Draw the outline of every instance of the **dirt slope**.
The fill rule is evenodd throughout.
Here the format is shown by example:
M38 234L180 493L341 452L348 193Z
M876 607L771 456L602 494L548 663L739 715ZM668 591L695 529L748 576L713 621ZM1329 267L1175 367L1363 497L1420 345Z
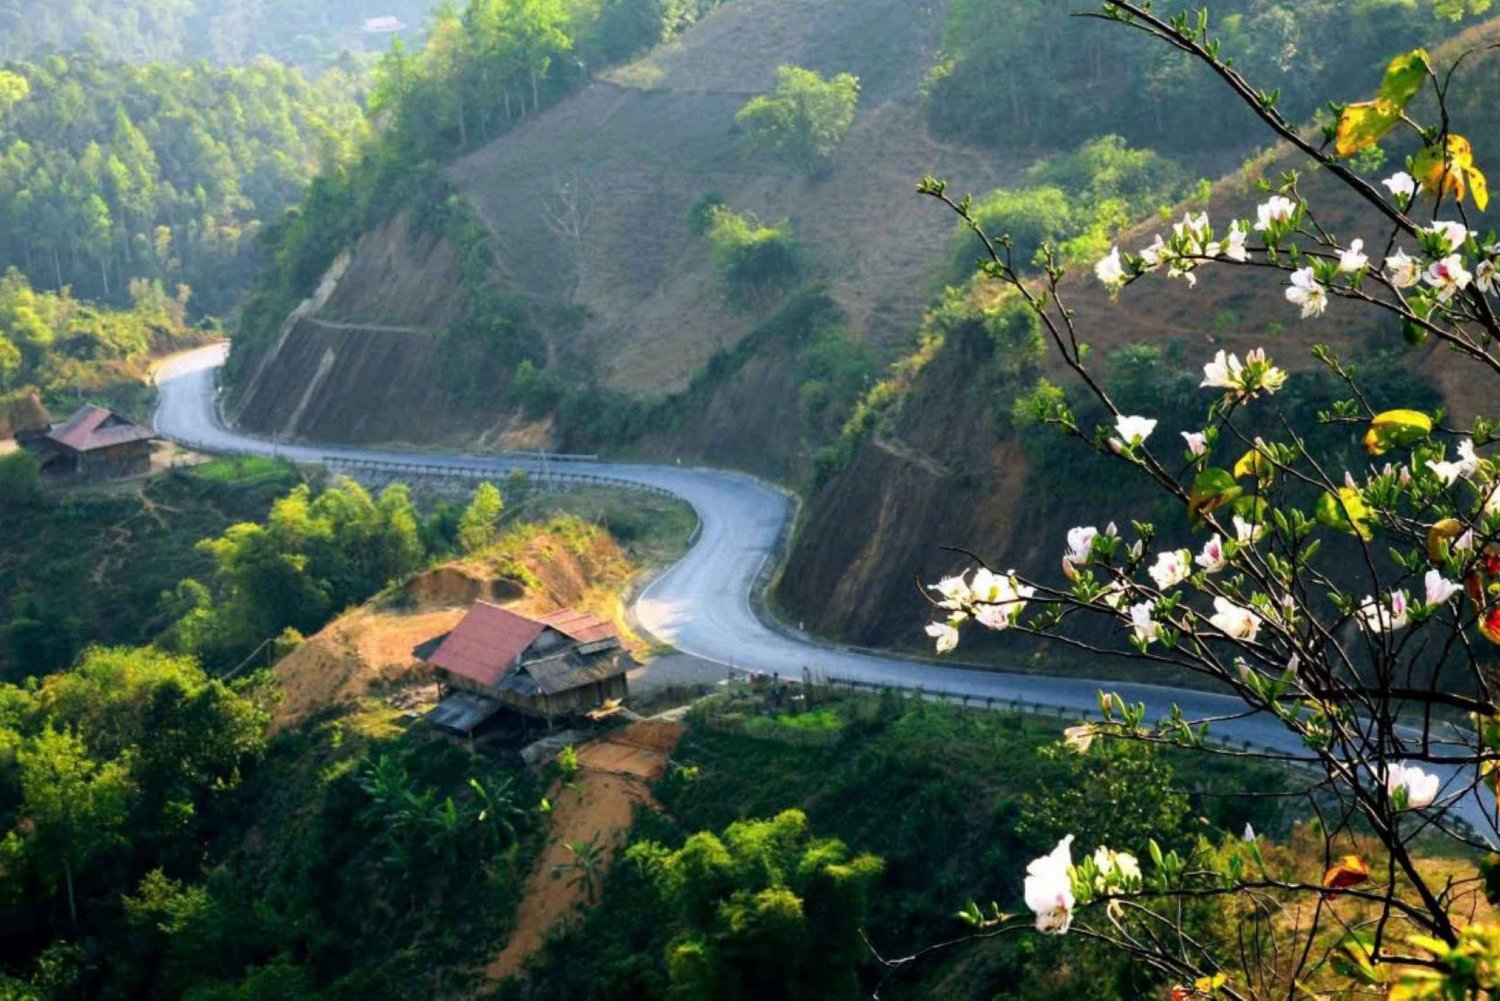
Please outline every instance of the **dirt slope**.
M701 242L688 236L686 210L704 193L717 192L732 205L771 220L788 216L832 281L833 293L857 330L882 343L907 336L920 313L925 269L946 238L948 224L911 197L913 181L929 169L947 170L965 184L990 187L1001 177L995 158L930 141L920 119L915 90L931 62L942 3L924 9L902 0L743 0L723 8L675 42L638 63L616 70L530 124L456 164L450 173L493 233L504 279L533 295L583 306L588 316L563 349L589 360L607 385L649 395L679 388L718 349L731 346L753 326L754 317L726 307ZM827 176L812 181L746 152L730 134L734 114L749 96L773 86L777 66L789 63L861 76L862 95L854 126Z
M680 725L646 720L578 748L580 769L570 788L556 787L548 793L552 805L546 843L527 882L516 916L515 932L486 972L491 980L502 980L520 972L526 960L544 944L548 935L588 902L586 887L572 882L572 873L553 874L575 858L568 844L598 837L605 869L612 863L632 826L637 806L654 806L648 784L665 774L668 758L684 731Z

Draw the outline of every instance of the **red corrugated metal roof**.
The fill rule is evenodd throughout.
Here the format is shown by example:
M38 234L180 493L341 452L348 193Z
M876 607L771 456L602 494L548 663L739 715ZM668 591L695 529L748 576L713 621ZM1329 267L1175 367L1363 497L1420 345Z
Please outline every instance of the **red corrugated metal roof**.
M51 431L48 436L52 440L76 451L83 452L139 440L149 439L155 436L150 429L133 424L108 409L92 405L85 405L73 414L67 422Z
M476 602L431 657L430 662L434 665L487 686L494 686L546 627L546 625L487 602Z
M553 628L579 643L589 643L618 636L613 624L590 613L569 609L564 609L544 615L539 621Z

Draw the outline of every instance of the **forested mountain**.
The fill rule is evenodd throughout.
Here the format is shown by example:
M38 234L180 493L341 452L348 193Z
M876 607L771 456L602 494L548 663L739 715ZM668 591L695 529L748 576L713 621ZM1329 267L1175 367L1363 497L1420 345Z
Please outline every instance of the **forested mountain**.
M940 54L924 85L932 127L940 134L1001 146L1069 144L1080 137L1109 133L1189 159L1253 135L1250 112L1226 103L1221 92L1208 86L1186 58L1166 46L1144 47L1130 34L1065 16L1075 10L1090 11L1092 4L1058 4L1052 0L952 0L944 29ZM1323 100L1320 83L1365 74L1390 54L1432 39L1435 19L1457 20L1468 10L1489 7L1469 0L1307 0L1294 4L1265 0L1222 0L1211 5L1216 34L1238 68L1252 79L1279 81L1279 108L1295 121L1309 118Z
M347 0L0 0L0 59L35 58L58 51L84 49L115 58L136 61L207 61L238 65L263 54L307 68L321 66L342 53L383 51L390 37L386 31L365 31L366 20L390 17L403 24L406 37L419 37L434 0L380 0L370 3Z
M251 276L258 231L298 199L311 176L343 160L362 127L355 74L335 70L310 81L296 70L263 58L240 68L216 69L207 64L122 63L85 53L6 64L0 71L0 268L19 267L39 288L71 287L77 296L123 302L132 278L191 287L194 314L222 314L235 307Z

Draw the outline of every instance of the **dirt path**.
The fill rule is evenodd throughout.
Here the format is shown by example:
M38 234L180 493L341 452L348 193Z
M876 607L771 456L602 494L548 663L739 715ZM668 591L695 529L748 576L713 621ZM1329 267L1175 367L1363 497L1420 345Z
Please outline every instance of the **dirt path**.
M668 756L683 732L680 725L646 720L606 738L578 747L580 770L571 789L552 789L548 840L530 876L517 913L516 927L507 945L485 972L491 980L501 980L517 974L555 928L569 920L586 901L584 888L570 884L567 877L553 878L553 870L574 858L567 846L571 841L590 841L597 833L607 869L627 836L637 805L652 805L648 783L665 772Z

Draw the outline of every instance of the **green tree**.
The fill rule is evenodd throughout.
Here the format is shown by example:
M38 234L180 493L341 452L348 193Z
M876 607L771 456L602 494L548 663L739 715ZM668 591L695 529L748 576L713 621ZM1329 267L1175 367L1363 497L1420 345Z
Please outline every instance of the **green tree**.
M498 536L500 518L504 509L503 499L498 489L490 482L481 482L476 489L470 503L460 519L457 536L460 547L466 553L478 552L489 546Z
M848 996L856 989L855 970L863 949L858 931L864 921L869 892L883 870L882 860L870 855L853 855L841 841L812 837L803 812L790 809L770 819L734 822L720 835L705 831L690 836L682 848L672 852L653 842L637 842L627 854L675 910L680 929L667 952L675 996L706 999L817 998Z
M776 86L771 92L751 99L736 113L735 122L751 143L776 155L800 170L811 173L825 166L837 150L852 123L860 89L859 77L844 72L826 80L814 71L794 66L783 66L778 69Z
M120 841L133 787L129 775L129 758L105 762L93 759L81 739L74 733L49 726L21 745L15 753L21 788L21 823L7 835L48 885L64 884L72 925L79 924L74 879L94 858Z

